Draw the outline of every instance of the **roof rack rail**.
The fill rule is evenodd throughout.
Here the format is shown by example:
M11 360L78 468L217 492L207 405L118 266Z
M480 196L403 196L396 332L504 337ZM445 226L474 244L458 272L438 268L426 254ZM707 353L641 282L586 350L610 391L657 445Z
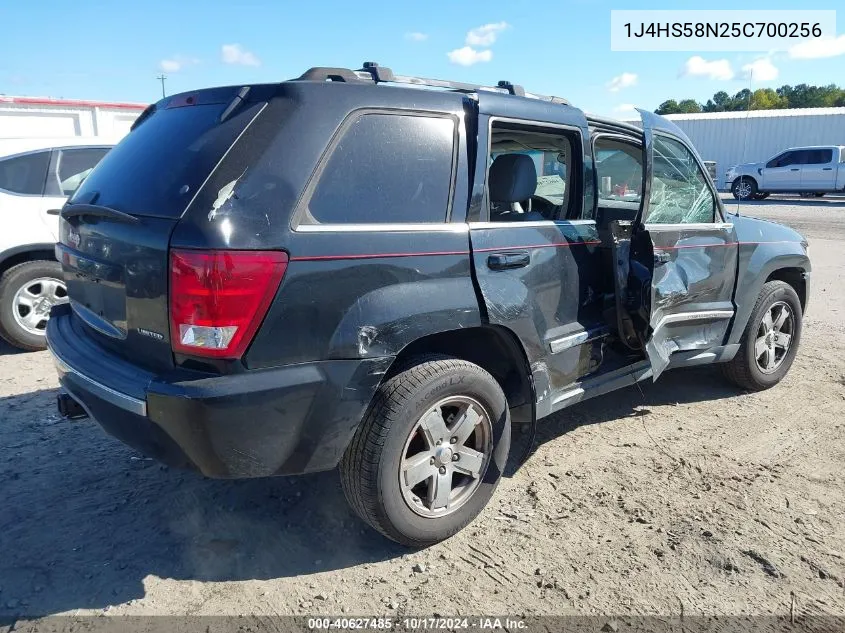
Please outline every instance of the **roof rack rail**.
M499 81L496 86L491 86L412 76L397 75L390 68L382 66L375 62L364 62L361 69L353 70L343 68L325 67L315 67L308 70L296 80L325 81L337 81L348 83L363 81L371 81L375 83L392 83L439 88L466 93L473 93L484 90L538 99L558 104L570 105L569 101L560 97L527 93L521 85L514 84L509 81Z
M357 72L364 76L369 75L375 83L396 83L449 89L461 92L475 92L479 90L491 90L501 92L507 92L513 95L524 96L525 92L522 87L507 81L500 81L496 87L445 80L397 75L389 68L380 66L377 62L365 62Z

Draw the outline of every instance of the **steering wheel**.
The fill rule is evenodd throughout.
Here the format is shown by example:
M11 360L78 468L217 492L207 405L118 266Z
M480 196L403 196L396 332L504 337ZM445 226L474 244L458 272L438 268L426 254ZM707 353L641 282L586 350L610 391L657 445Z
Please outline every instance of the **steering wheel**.
M531 197L531 207L532 211L540 213L545 219L550 220L554 218L558 210L558 206L553 204L552 202L547 199L540 196L535 195Z

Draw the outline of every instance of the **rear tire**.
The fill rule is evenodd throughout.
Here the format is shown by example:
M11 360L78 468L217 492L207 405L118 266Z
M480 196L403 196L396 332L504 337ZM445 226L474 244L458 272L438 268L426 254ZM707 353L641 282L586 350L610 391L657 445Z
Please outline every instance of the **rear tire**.
M15 347L27 351L42 350L46 348L46 323L49 317L49 309L54 305L68 301L60 263L43 260L23 262L5 271L0 278L0 337Z
M754 179L746 176L741 176L734 181L731 187L731 191L735 199L740 200L749 200L754 199L758 191L758 185Z
M794 289L784 281L771 281L764 284L741 339L739 350L734 358L721 366L724 376L736 385L751 391L765 390L779 383L788 372L797 353L802 331L802 311L800 301ZM776 323L784 315L783 324Z
M410 547L424 547L449 538L470 523L488 503L502 476L510 447L511 425L506 398L496 380L482 368L466 361L438 355L428 355L418 359L384 382L377 391L365 417L341 460L340 468L343 490L351 506L364 521L390 539ZM437 490L447 491L440 497Z

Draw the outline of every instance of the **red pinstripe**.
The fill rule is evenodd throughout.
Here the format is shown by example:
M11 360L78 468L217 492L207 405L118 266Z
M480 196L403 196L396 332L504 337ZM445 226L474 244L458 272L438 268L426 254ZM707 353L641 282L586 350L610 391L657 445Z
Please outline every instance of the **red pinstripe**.
M300 256L292 256L289 261L323 261L357 259L399 258L404 257L429 256L469 255L471 251L435 251L433 252L380 253L370 254L352 254L330 255ZM564 242L524 245L512 245L496 247L489 247L474 249L474 252L488 252L523 249L556 248L567 248L575 246L602 244L598 239L580 242ZM656 247L656 250L677 250L699 248L724 247L740 245L778 244L782 243L797 244L801 242L787 240L780 241L740 242L709 244Z

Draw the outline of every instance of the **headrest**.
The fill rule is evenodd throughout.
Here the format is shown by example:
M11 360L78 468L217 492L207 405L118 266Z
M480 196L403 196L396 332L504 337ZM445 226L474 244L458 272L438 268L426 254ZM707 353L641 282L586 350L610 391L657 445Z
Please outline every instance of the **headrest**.
M530 156L523 154L504 154L497 157L493 162L489 171L488 186L491 201L511 203L525 201L534 194L537 186L537 177L536 168L533 160Z

